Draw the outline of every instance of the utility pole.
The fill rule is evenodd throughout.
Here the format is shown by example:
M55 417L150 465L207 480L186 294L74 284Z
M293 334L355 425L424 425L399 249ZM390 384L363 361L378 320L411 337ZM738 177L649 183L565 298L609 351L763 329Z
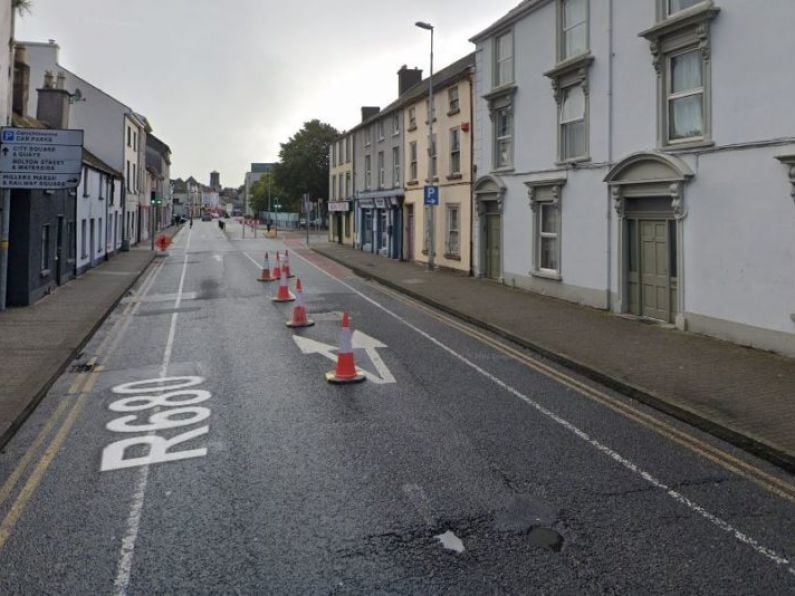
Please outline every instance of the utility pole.
M433 45L434 27L430 24L426 22L416 22L415 26L430 31L430 65L429 88L428 113L429 132L428 147L428 184L433 184L433 177L430 170L431 162L435 150L433 140L433 121L434 117L433 86ZM429 227L428 268L432 270L434 266L435 245L434 240L434 204L428 205L428 223Z

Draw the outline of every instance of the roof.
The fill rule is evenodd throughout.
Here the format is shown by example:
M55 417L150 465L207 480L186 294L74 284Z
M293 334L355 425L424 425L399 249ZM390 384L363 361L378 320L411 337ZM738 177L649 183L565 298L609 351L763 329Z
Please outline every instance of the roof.
M469 73L471 68L475 67L475 53L472 52L438 71L431 77L427 77L407 90L395 100L375 115L360 123L338 137L340 139L347 136L356 131L373 123L395 111L417 101L417 100L429 94L429 84L432 79L434 89L441 89L462 78Z
M124 177L121 173L114 169L85 148L83 148L82 157L83 163L95 169L118 178L120 179Z
M167 154L171 154L171 150L169 146L152 133L148 133L146 137L146 143L154 149L163 155L167 158Z
M495 33L501 28L514 22L529 12L552 0L524 0L516 6L502 17L480 32L470 38L469 42L477 43Z

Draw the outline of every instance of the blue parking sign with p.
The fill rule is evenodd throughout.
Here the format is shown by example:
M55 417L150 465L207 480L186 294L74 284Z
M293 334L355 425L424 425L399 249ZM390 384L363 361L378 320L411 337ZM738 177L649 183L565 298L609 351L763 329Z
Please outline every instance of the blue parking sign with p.
M426 185L424 188L424 205L439 205L439 186Z

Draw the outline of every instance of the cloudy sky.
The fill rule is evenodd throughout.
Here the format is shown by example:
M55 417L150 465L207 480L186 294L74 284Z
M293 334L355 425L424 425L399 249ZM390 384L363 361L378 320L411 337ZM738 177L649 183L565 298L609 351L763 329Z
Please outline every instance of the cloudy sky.
M308 120L317 118L343 130L358 123L360 105L386 105L397 97L397 69L403 64L428 71L429 33L413 26L418 19L435 25L435 68L440 68L475 49L467 40L516 5L520 0L402 0L397 2L376 0L33 0L32 12L17 20L16 39L28 41L54 40L59 44L61 64L148 117L157 136L170 145L173 153L172 177L193 175L207 184L210 170L219 170L224 186L239 186L250 162L277 160L280 146Z

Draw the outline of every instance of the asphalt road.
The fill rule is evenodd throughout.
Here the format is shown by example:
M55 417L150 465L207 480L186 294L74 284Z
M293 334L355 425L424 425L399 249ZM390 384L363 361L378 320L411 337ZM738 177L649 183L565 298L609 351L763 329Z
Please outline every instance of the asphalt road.
M736 450L619 396L553 369L522 352L399 297L298 246L289 246L292 270L300 276L314 327L294 331L284 326L293 305L272 303L275 285L256 282L264 251L285 250L282 240L240 239L240 227L230 223L227 236L212 222L198 222L179 233L168 257L158 259L128 298L112 314L71 369L58 382L0 458L0 594L309 593L792 593L795 589L795 490L793 479ZM357 363L370 377L362 384L342 386L327 385L323 374L333 368L342 311L352 317Z

